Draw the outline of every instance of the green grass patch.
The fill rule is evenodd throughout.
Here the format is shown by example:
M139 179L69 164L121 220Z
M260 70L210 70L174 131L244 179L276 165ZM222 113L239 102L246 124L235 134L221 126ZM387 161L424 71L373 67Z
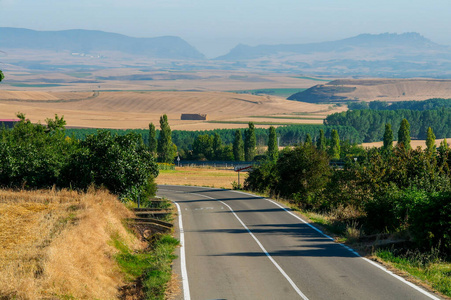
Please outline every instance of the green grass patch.
M255 126L256 125L275 125L279 126L290 125L300 125L300 123L281 122L253 122ZM229 124L247 124L250 122L248 121L223 121L211 120L212 121L207 121L207 123Z
M417 251L409 252L402 254L397 254L390 250L377 250L374 254L381 259L392 264L396 268L404 271L417 278L430 284L433 288L451 298L451 263L442 261L438 257L438 253L434 253L437 251L432 251L428 253L421 253Z
M127 245L120 240L117 235L112 235L112 245L120 251L115 257L119 266L126 276L126 279L130 281L141 278L146 299L164 299L164 296L167 284L171 278L171 267L172 261L177 257L173 254L176 248L179 244L179 241L168 234L157 235L151 247L151 250L147 252L137 253L132 252Z
M293 94L303 91L307 89L300 88L296 89L292 88L269 88L265 89L259 89L247 90L243 90L227 91L230 92L241 94L265 95L272 95L281 97L285 97L285 98L290 96Z
M34 88L49 87L55 87L64 86L66 85L58 84L34 84L16 83L9 83L10 86L19 87L30 87Z
M92 73L82 72L69 72L71 73L66 73L66 75L77 78L84 78L92 75Z
M298 117L280 116L251 116L251 118L263 118L280 119L297 120L304 120L302 119L311 120L324 120L324 118L320 117Z
M313 78L315 77L299 76L293 76L295 77L291 77L294 78L303 79L315 81L327 82L331 81L327 79Z

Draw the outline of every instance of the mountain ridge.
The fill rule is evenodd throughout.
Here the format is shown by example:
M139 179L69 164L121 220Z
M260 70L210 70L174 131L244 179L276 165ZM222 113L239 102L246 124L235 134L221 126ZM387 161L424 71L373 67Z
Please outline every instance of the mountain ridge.
M180 37L172 36L165 36L150 38L136 38L121 34L95 30L75 29L56 31L40 31L22 28L4 27L0 27L0 47L14 49L34 49L56 51L66 51L88 53L97 53L105 51L117 51L130 54L147 56L154 58L183 59L205 59L205 56L194 47Z

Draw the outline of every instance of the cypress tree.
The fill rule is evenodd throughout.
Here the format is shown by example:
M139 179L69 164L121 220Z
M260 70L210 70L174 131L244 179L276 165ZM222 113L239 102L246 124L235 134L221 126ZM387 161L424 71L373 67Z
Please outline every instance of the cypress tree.
M428 127L427 134L426 144L427 148L427 152L431 154L436 152L436 148L435 141L436 137L431 127Z
M160 162L168 163L172 163L176 154L176 148L172 141L172 132L168 123L167 115L165 114L160 117L160 134L157 147L158 151L158 157Z
M237 161L243 161L244 159L244 146L242 136L240 130L237 129L235 132L235 136L233 146L233 150L234 160Z
M390 123L386 123L385 128L383 140L383 149L386 150L391 150L393 146L393 132Z
M339 136L337 130L333 129L331 134L332 142L330 150L330 157L333 159L339 159L341 150L340 147L340 143Z
M149 143L148 141L149 150L151 153L155 155L157 152L157 144L156 131L155 127L153 123L150 123L149 126Z
M320 135L318 140L317 141L317 149L324 151L326 151L326 140L325 136L324 131L323 129L320 129Z
M223 146L221 136L220 137L219 133L216 132L214 133L213 144L213 159L218 160L222 159L221 158L221 154Z
M268 149L268 154L267 152L268 159L272 161L276 161L277 160L279 151L278 150L277 141L276 130L274 126L271 126L269 129Z
M404 149L409 150L411 149L410 140L411 142L410 135L410 125L407 120L408 119L403 119L401 122L400 127L398 133L398 141L397 145L403 145Z
M248 131L247 129L245 133L244 150L245 160L247 161L251 161L254 159L256 152L256 142L255 127L253 122L249 122L248 127L249 125Z

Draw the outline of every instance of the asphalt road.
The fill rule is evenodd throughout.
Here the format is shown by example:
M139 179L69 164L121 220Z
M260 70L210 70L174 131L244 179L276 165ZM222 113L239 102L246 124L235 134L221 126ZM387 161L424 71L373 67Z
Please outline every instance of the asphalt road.
M278 204L269 200L251 195L227 190L180 186L159 186L158 195L166 197L179 205L181 211L184 243L183 248L186 258L186 265L183 258L177 268L186 266L186 275L181 276L185 281L185 299L343 299L441 299L424 290L404 281L388 272L375 263L360 257L350 249L334 242L330 238L306 224L297 216Z

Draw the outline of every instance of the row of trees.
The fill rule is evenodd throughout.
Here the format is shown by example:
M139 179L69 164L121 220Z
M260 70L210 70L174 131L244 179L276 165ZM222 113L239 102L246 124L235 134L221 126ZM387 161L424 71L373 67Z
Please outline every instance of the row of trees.
M18 114L19 122L11 129L0 129L0 186L11 188L48 188L53 186L86 190L90 185L103 186L123 198L135 199L139 196L144 198L155 193L156 189L154 179L158 174L158 169L153 156L144 144L141 135L130 133L120 136L107 131L99 131L95 134L88 135L84 141L68 138L65 133L65 120L57 116L53 119L46 119L46 125L33 124L22 114Z
M411 149L409 126L408 120L403 120L398 133L400 137L396 146L393 146L393 134L390 124L386 125L384 144L382 148L362 149L359 157L349 157L344 167L339 169L330 167L331 154L320 147L320 143L312 144L308 140L292 149L284 149L276 161L268 161L256 168L245 181L245 189L268 193L289 199L301 207L323 212L354 211L352 217L342 214L339 218L360 224L362 230L368 234L404 232L420 247L428 248L433 247L439 248L444 253L451 253L451 172L450 168L451 154L446 141L436 150L432 127L428 131L427 147L424 151L420 149Z
M402 109L415 110L421 111L439 109L445 107L451 108L451 99L435 98L422 101L399 101L391 103L384 101L358 102L352 102L348 103L348 109L353 110L359 109L360 110L364 109L379 110L398 110Z
M400 124L403 119L407 119L411 124L411 136L418 139L426 139L427 130L428 126L434 128L435 133L438 138L445 138L451 136L451 108L438 108L440 109L426 110L422 111L418 110L408 110L404 109L400 110L350 110L345 112L337 113L328 116L325 120L325 124L329 126L332 125L351 126L357 131L364 142L373 142L382 140L383 137L385 124L389 123L393 128L395 124ZM394 139L399 139L395 131Z

